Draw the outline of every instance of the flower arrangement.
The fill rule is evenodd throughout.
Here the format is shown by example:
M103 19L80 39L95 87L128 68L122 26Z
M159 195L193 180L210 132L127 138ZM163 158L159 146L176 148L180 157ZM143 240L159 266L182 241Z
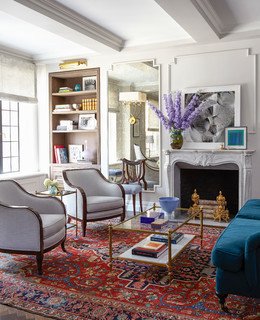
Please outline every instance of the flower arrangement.
M52 180L48 178L47 177L44 181L44 186L48 189L50 194L57 194L59 190L58 185L58 181L56 180Z
M173 100L172 94L164 94L163 97L167 115L166 117L159 109L148 102L149 107L152 109L159 118L161 122L166 129L171 131L175 129L180 130L184 130L190 127L193 122L199 114L201 110L201 105L198 95L194 94L190 100L183 114L181 110L181 91L177 91Z

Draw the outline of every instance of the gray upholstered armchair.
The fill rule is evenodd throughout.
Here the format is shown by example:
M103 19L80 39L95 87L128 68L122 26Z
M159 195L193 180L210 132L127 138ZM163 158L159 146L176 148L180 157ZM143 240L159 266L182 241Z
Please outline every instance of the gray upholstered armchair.
M21 254L36 255L37 260L38 274L42 275L42 263L44 253L51 250L60 244L64 252L66 252L64 245L66 237L66 211L63 203L59 200L53 197L42 197L31 194L27 192L16 182L12 180L2 180L0 183L0 252Z
M64 197L64 202L69 216L80 221L82 225L82 233L84 237L86 234L86 226L88 221L94 221L103 220L120 216L122 222L125 218L125 193L122 186L108 181L99 170L92 168L86 169L70 169L62 171L64 182L64 186L65 190L77 190L77 204L75 204L75 198L71 195Z

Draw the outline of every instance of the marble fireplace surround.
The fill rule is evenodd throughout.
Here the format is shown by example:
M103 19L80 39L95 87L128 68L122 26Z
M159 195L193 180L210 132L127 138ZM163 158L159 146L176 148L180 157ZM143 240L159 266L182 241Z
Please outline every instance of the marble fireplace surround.
M238 197L239 201L238 205L240 209L246 201L251 198L252 190L252 156L254 152L253 150L197 150L183 149L179 150L165 150L165 158L164 172L167 178L167 192L168 196L180 196L180 167L184 164L189 165L189 168L194 167L194 169L209 169L214 170L219 168L223 169L238 170L239 174L239 193Z

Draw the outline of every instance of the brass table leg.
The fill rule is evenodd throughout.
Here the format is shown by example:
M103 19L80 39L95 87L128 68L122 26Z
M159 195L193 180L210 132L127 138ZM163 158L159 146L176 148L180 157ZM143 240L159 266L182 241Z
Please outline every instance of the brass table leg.
M172 260L171 257L172 253L171 248L171 233L172 232L168 231L168 261L167 266L169 279L169 283L171 283L173 275L172 268L172 262L171 264Z
M112 253L113 255L112 250L112 225L109 225L109 262L110 272L112 272L112 262L113 258Z
M200 219L200 231L201 245L201 249L203 245L203 231L204 233L203 228L203 209L204 208L200 207L199 215Z

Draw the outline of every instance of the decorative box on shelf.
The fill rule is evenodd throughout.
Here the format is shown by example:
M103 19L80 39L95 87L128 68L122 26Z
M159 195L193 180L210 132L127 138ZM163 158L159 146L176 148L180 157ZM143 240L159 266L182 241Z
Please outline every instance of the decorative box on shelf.
M168 220L164 219L158 219L156 220L151 223L151 227L154 229L161 229L168 224Z

